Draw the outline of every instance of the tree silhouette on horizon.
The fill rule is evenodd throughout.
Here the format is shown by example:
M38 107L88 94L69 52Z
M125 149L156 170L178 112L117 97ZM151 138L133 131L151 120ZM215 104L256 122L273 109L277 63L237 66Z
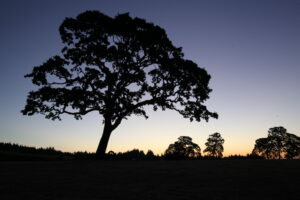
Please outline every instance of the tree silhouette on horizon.
M77 119L91 112L96 112L103 117L104 129L96 153L99 158L104 156L111 133L119 126L122 121L132 115L138 115L148 118L144 107L151 105L155 111L159 108L163 110L169 109L176 111L185 118L198 121L202 119L208 121L209 117L218 118L217 113L210 112L203 103L209 98L209 94L212 90L208 87L210 76L205 70L192 61L185 59L181 48L175 47L169 39L164 29L158 26L139 18L133 18L127 13L118 15L113 18L96 11L87 11L80 14L75 18L65 18L59 29L63 47L61 53L52 57L41 65L33 68L32 72L24 76L31 79L33 84L38 86L38 90L29 92L25 107L21 112L25 115L43 114L47 119L60 120L62 114L72 115Z
M172 144L169 145L165 152L165 158L170 159L182 159L197 158L201 157L201 149L198 144L192 142L192 138L188 136L180 136L177 141Z
M223 146L225 140L222 138L220 133L216 132L216 133L210 135L205 144L206 145L206 149L204 151L206 154L207 152L209 156L212 156L218 158L222 158L223 156L224 147Z
M283 127L279 126L281 127L276 127L270 128L268 132L268 136L265 138L260 138L255 141L255 145L252 154L257 155L263 156L267 159L282 159L280 158L292 159L298 157L300 157L300 137L290 133L287 133L287 130Z

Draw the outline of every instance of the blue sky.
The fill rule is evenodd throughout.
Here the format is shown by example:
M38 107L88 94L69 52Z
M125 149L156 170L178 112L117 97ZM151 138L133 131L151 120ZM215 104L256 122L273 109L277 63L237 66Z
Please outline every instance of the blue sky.
M114 16L119 13L129 12L131 16L143 18L164 28L175 45L183 47L185 57L192 60L209 72L212 77L210 86L213 90L211 97L206 103L210 110L218 112L220 119L207 122L191 123L173 111L154 112L149 108L149 119L131 117L125 121L113 132L107 150L122 151L138 148L146 151L151 148L156 154L162 152L181 135L189 135L204 150L204 144L209 135L218 131L225 139L225 155L237 153L245 154L251 152L256 138L265 137L269 128L276 126L283 126L291 133L300 135L300 78L300 1L286 0L256 0L156 1L115 1L69 1L25 1L1 0L0 17L1 34L0 41L0 56L1 60L0 75L0 141L17 143L33 146L51 146L64 151L95 151L102 132L102 117L92 113L79 122L69 116L64 116L62 121L47 120L41 115L30 117L21 115L20 110L24 107L27 93L34 88L30 81L22 77L35 66L40 65L50 57L59 53L62 46L57 29L65 17L73 17L87 10L98 10L110 16Z

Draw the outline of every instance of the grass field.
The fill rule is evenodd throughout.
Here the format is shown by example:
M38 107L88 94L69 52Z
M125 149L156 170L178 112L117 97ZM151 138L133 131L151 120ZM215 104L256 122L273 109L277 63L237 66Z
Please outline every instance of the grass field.
M61 161L9 162L0 162L0 200L13 199L122 199L207 199L213 200L224 199L232 200L241 199L265 199L279 200L291 199L295 200L300 199L300 160L202 160L198 161Z

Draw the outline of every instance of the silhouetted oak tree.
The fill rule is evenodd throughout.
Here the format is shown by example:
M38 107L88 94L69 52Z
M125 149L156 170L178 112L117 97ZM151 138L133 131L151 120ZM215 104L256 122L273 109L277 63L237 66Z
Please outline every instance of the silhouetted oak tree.
M182 159L193 158L197 158L201 156L201 151L200 147L196 144L192 142L192 138L187 136L180 136L176 142L172 144L170 144L168 148L165 152L165 157L168 159Z
M222 158L223 156L223 154L222 154L224 150L223 145L225 140L221 137L221 134L216 132L216 133L210 135L205 144L206 146L206 150L205 148L204 152L207 152L209 156L217 157L218 158Z
M283 157L290 159L298 157L300 157L300 137L290 133L287 133L287 130L283 127L274 127L269 129L267 138L260 138L256 140L254 148L252 152L254 154L262 156L266 158L267 159L280 159Z
M211 90L208 86L210 75L191 60L184 59L181 48L176 48L168 38L165 31L160 27L139 18L132 18L127 14L119 14L114 19L97 11L87 11L74 18L66 18L59 28L61 39L64 45L60 54L51 58L41 65L34 67L32 72L24 77L32 78L32 83L40 87L36 90L29 93L26 106L21 112L25 115L31 115L39 113L52 120L59 119L62 113L72 115L77 119L91 112L96 112L103 116L104 130L96 153L99 157L104 155L112 131L118 127L121 122L132 114L147 117L144 107L152 104L154 110L160 108L174 110L181 114L184 118L199 121L203 119L207 121L210 117L217 118L217 114L207 110L203 102L208 99Z

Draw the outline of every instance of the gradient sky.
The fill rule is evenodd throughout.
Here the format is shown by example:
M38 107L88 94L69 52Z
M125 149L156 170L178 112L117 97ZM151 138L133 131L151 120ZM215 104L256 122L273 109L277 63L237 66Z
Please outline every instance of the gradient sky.
M193 0L186 1L132 0L93 0L85 1L67 0L61 1L1 0L0 15L0 61L0 142L10 142L39 147L54 147L59 150L68 151L95 151L102 132L102 117L92 113L78 121L69 116L63 116L61 121L46 120L41 114L30 117L21 115L20 110L24 107L27 93L34 88L30 80L22 77L31 71L33 66L40 65L50 57L60 52L62 46L57 28L66 17L74 17L87 10L98 10L110 16L114 16L119 13L129 12L132 17L139 17L163 27L174 44L182 47L186 58L190 59L206 69L212 76L210 87L214 90L206 104L210 110L218 112L219 120L212 119L208 122L192 123L173 111L155 112L149 107L149 120L134 116L125 121L112 133L107 150L125 151L137 148L146 151L151 148L155 153L161 153L180 136L185 135L192 137L194 142L200 145L202 151L208 135L219 131L225 140L225 155L250 153L256 139L267 136L268 129L275 126L283 126L291 133L300 135L300 1L284 0Z

